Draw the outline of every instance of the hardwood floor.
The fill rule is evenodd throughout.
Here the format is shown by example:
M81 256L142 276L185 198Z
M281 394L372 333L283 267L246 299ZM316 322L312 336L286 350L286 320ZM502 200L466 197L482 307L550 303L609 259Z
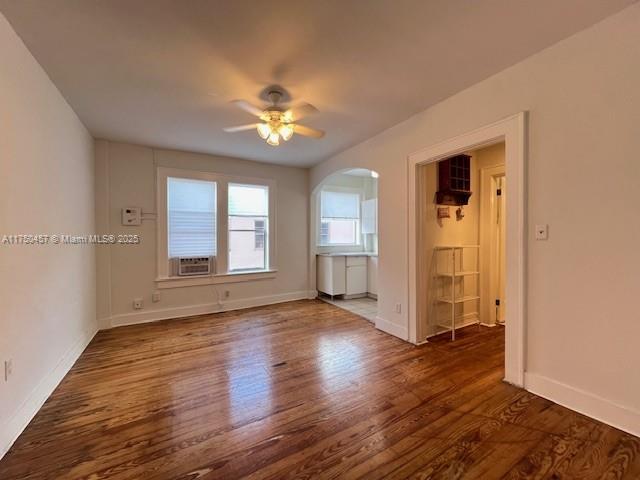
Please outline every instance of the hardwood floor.
M640 478L640 440L502 382L504 341L502 328L464 329L455 344L442 337L418 348L378 331L364 319L320 301L303 301L233 312L126 327L100 332L0 464L0 479L220 479L355 478L378 479L430 478L455 479L636 479Z

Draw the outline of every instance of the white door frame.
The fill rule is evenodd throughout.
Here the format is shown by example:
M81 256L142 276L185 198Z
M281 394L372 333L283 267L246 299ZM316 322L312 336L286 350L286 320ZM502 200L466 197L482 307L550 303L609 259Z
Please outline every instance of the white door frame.
M506 266L508 282L506 286L505 381L524 388L525 354L526 276L525 266L526 245L525 176L527 115L525 111L418 151L408 156L408 216L409 328L409 341L417 343L417 278L418 272L416 266L418 243L417 229L416 176L418 166L428 164L456 154L501 142L505 142L505 163L506 175L509 180L509 194L506 199Z

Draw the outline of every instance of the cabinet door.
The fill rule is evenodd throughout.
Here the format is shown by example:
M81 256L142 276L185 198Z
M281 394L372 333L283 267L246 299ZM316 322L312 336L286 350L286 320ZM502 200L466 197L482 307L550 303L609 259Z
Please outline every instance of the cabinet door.
M344 256L340 256L338 257L331 257L333 261L332 268L332 279L331 279L333 287L331 295L338 295L345 294L345 276L346 262Z
M346 295L365 294L367 291L367 269L366 265L359 265L357 266L350 266L346 267Z
M340 295L345 293L345 257L317 256L317 290L330 295Z

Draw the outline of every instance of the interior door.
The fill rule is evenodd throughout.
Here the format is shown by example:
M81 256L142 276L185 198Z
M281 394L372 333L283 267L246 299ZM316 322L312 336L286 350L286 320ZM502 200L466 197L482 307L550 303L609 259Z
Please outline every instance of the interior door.
M496 201L497 209L496 235L497 239L497 258L498 262L497 275L497 294L496 298L500 300L500 304L497 307L496 316L496 320L501 323L505 323L505 298L506 262L506 223L505 219L506 205L506 176L501 176L496 178L497 188L496 192L500 193L497 197Z

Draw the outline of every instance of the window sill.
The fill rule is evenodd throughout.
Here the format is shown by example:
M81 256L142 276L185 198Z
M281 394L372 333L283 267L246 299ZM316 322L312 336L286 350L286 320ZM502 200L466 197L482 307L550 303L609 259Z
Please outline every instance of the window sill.
M160 277L155 280L158 289L164 289L179 288L193 286L209 285L235 283L275 278L278 270L260 270L258 271L247 271L226 273L222 274L206 275L200 275L177 277Z
M362 245L360 244L317 244L316 247L321 248L328 248L337 247L335 248L344 247L359 247Z

